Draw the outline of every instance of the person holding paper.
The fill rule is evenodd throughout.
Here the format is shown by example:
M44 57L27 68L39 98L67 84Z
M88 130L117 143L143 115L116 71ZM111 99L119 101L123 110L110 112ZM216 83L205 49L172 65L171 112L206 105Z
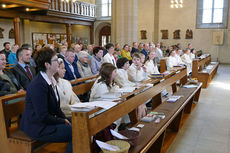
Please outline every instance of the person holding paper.
M58 58L58 62L59 66L58 72L54 74L55 79L57 82L57 89L59 94L60 100L60 106L62 110L66 116L66 117L71 118L71 110L70 105L73 105L80 102L80 101L76 94L73 92L71 83L67 80L63 79L66 70L65 69L64 61L60 58Z

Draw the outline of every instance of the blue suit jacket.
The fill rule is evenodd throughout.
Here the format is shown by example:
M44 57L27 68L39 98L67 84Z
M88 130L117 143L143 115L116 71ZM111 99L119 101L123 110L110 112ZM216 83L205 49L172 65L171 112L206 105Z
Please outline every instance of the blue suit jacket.
M73 74L67 62L64 60L64 63L66 71L64 77L64 79L69 80L74 80L75 79ZM76 64L76 63L73 62L72 67L73 65L75 75L77 78L81 78L79 71L78 73L78 68Z
M142 51L141 49L141 53L145 55L145 61L147 59L148 55L148 51L147 51L143 49Z
M75 57L74 62L76 64L78 60L78 57L75 53Z
M57 101L53 88L47 83L40 73L38 73L38 74L32 81L28 87L28 89L26 95L26 103L25 108L20 124L20 130L24 131L29 137L34 138L38 138L42 136L47 135L55 131L56 130L56 126L54 125L61 124L65 124L65 118L66 118L63 112L61 111L60 106L60 101Z

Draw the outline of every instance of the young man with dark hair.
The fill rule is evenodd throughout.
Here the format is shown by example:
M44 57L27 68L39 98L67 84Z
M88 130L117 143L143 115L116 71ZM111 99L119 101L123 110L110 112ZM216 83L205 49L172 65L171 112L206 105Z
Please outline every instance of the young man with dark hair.
M7 63L8 63L8 56L10 53L11 52L10 47L10 42L6 42L3 44L4 48L4 49L0 51L3 52L5 54Z
M35 68L30 65L30 62L32 53L29 49L25 48L19 48L16 53L16 56L18 60L17 66L16 64L15 67L12 68L12 70L16 78L24 89L26 90L28 85L35 76L36 74Z

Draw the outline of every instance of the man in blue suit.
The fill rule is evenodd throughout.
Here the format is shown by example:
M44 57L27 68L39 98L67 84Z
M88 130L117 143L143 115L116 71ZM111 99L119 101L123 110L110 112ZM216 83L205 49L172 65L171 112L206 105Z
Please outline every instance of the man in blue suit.
M142 51L141 49L141 53L145 55L145 60L146 60L148 56L149 44L147 42L145 45L144 43L144 47Z
M75 56L73 51L69 50L66 53L65 59L64 62L65 67L66 71L64 77L67 80L73 80L81 77L78 71L78 68L75 62L74 63Z
M60 98L57 89L55 80L53 76L57 71L59 66L57 57L55 51L49 48L44 48L37 52L35 56L37 67L39 72L37 76L33 79L28 88L26 95L26 102L25 108L20 124L20 129L24 132L30 137L35 140L46 142L70 142L67 148L66 153L72 153L72 127L70 122L69 122L60 108Z
M81 46L79 44L75 44L77 45L74 45L73 49L74 55L75 53L74 63L76 64L78 60L78 54L81 50Z

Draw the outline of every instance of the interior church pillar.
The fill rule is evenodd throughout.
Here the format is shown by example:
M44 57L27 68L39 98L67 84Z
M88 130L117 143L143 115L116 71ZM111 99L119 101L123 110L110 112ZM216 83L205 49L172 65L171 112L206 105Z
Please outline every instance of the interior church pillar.
M71 24L66 24L66 32L67 38L68 48L72 47L71 46Z
M112 3L112 19L111 32L112 42L114 43L118 43L123 46L123 45L127 43L127 44L132 45L132 42L137 42L138 40L138 32L137 34L138 28L138 0L113 0Z
M19 31L20 25L20 18L16 17L15 19L14 17L14 30L15 44L18 44L20 47L20 31L19 33L20 29Z

